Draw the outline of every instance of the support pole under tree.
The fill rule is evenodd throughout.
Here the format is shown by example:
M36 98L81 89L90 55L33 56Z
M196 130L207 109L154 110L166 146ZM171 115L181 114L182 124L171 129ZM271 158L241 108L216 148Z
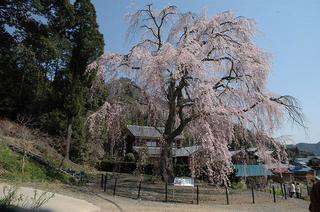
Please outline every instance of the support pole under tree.
M107 186L107 173L104 178L104 183L103 188L104 192L106 192Z
M251 188L252 194L252 203L255 204L255 199L254 192L254 188L253 187Z
M229 193L227 185L225 188L226 193L226 197L227 205L229 205Z
M197 204L199 204L199 186L197 184Z
M117 180L119 178L115 178L115 180L113 192L113 196L117 195L116 194Z
M168 200L167 196L168 198L168 184L166 181L165 186L165 202L169 201Z
M100 183L101 189L103 189L104 183L104 174L101 174L101 185Z
M140 199L140 195L141 187L141 180L140 180L138 188L138 192L137 199Z
M287 201L287 199L286 186L287 185L283 184L284 196Z
M274 202L276 202L275 189L274 185L272 186L273 196Z

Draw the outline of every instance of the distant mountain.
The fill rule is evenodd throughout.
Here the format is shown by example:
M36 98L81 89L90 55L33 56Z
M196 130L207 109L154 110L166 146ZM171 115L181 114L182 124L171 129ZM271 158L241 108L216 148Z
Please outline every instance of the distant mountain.
M295 145L288 145L287 147L292 149L293 148L298 147L298 149L304 151L313 153L315 155L320 156L320 142L316 143L299 143Z

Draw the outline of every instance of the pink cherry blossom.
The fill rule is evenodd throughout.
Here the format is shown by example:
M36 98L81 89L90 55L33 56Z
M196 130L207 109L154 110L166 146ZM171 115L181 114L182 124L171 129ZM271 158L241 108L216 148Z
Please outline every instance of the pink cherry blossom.
M304 126L303 117L297 101L291 96L279 96L271 93L268 89L268 78L271 70L270 55L256 45L253 39L255 35L255 22L250 19L236 15L231 12L224 12L212 17L190 13L182 13L172 6L164 8L159 12L153 10L152 6L148 5L146 9L142 9L128 17L129 27L129 33L135 33L141 39L131 49L129 53L125 55L113 53L106 53L88 68L98 68L97 80L102 80L106 83L124 77L128 78L143 90L146 97L144 104L148 105L148 113L161 115L163 121L154 124L165 126L161 158L163 178L168 181L172 178L172 161L170 153L173 139L185 130L191 131L195 144L201 146L202 150L192 156L191 166L193 173L198 175L205 172L211 181L219 183L227 183L227 177L232 170L232 164L228 146L231 142L235 125L239 125L257 135L256 139L249 142L263 151L272 148L275 154L272 160L265 155L266 161L279 162L284 160L284 147L274 139L264 139L271 137L273 132L280 127L284 117L288 114L299 125ZM122 117L121 113L126 113L117 105L106 103L98 111L89 117L91 129L99 128L100 120L107 121L114 128L114 123ZM120 136L121 132L116 132L114 136ZM115 137L116 142L123 142Z

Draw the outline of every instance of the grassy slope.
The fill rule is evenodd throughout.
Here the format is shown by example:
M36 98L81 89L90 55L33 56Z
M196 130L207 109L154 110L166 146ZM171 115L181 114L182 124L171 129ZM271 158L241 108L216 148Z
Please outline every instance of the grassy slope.
M49 141L54 139L47 136L43 136L35 133L31 130L9 121L0 119L0 178L4 178L8 180L28 182L43 181L56 181L67 182L70 177L66 175L56 171L61 164L63 157L54 148L49 145ZM64 170L71 169L77 172L81 171L90 172L95 172L93 168L76 164L68 160L65 160L62 167ZM27 157L26 160L24 172L22 172L22 161L23 157L20 153L25 151L36 156L49 164L52 168L48 168L48 166L41 165L35 161Z
M57 172L51 169L48 169L26 158L24 164L24 168L22 171L23 161L23 156L12 151L9 147L4 144L0 144L0 178L6 179L12 181L26 182L30 182L59 181L65 183L69 181L69 177L63 174Z

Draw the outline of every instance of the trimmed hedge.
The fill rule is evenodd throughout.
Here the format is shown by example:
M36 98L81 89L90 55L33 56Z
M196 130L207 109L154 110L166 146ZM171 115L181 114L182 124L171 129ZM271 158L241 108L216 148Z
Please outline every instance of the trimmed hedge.
M178 164L174 166L174 170L175 176L182 176L191 177L191 171L188 165L182 165Z
M100 161L100 162L98 165L98 169L101 171L114 172L112 171L123 173L133 173L136 169L136 163L134 162L117 161L107 160L102 160L104 161Z
M154 167L154 165L153 164L148 164L144 166L144 174L151 175L155 174L153 173Z
M124 160L124 161L129 162L134 162L135 161L135 157L133 153L129 153L125 155Z
M103 160L98 163L98 170L102 171L111 172L129 173L133 173L136 169L138 165L134 162L119 161L107 160ZM185 165L178 164L174 166L174 170L175 176L191 176L191 172L189 166ZM152 164L146 164L143 169L145 174L149 175L153 175L154 173L154 165Z

